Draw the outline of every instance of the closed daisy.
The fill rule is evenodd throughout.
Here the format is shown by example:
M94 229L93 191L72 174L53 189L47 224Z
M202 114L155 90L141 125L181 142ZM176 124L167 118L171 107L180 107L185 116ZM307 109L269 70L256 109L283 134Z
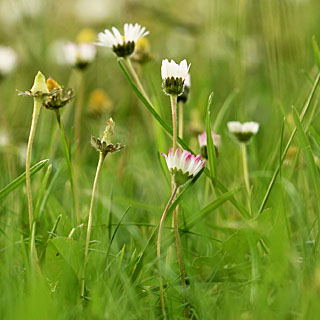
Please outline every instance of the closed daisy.
M259 129L259 124L256 122L249 122L241 123L237 121L232 121L227 123L228 129L237 139L240 143L245 143L250 141L251 137L257 133Z
M162 155L166 160L167 165L169 170L173 177L175 183L178 187L184 184L190 179L197 175L202 168L203 168L205 164L205 160L201 161L201 155L193 156L189 151L183 150L183 151L178 147L174 154L172 149L170 147L168 155L162 153Z
M94 61L96 54L96 49L94 45L90 43L83 43L77 44L72 42L68 42L63 46L64 60L67 64L73 67L75 67L79 69L83 69L87 67L88 65Z
M191 64L188 65L185 59L178 64L172 60L169 63L168 59L164 59L166 60L162 60L161 75L163 82L162 84L165 94L178 96L182 94L184 90L185 82L188 76L189 69Z
M138 40L148 35L150 31L146 31L146 28L141 26L136 23L135 25L129 24L124 24L124 35L122 35L116 27L112 27L112 32L107 29L102 32L98 33L98 40L97 45L112 48L113 52L119 57L127 57L133 54L135 49L135 46Z
M198 140L203 158L207 159L208 155L207 154L207 137L206 132L202 132L204 133L198 135ZM221 140L221 136L212 131L211 134L212 138L216 153L218 152L218 149L220 145Z

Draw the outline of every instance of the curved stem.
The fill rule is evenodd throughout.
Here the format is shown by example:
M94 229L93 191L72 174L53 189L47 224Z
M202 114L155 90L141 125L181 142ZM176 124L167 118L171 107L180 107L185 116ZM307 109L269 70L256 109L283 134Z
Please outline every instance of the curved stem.
M170 99L172 115L172 119L173 137L172 135L173 141L173 148L172 152L174 153L176 151L177 145L177 96L173 95L170 95Z
M78 196L78 189L76 179L76 177L74 173L74 169L72 164L70 151L68 147L68 144L63 125L61 121L61 118L59 109L55 110L56 117L59 127L63 144L63 147L68 166L70 179L71 187L73 202L75 213L75 219L73 217L73 225L75 225L75 220L77 224L78 226L80 223L80 218Z
M126 63L129 70L136 83L137 86L144 96L149 103L150 104L151 104L150 100L146 92L145 91L143 86L131 62L130 58L125 58Z
M98 178L106 155L104 153L100 152L99 157L99 161L97 166L96 173L93 185L91 200L88 218L87 232L85 250L84 256L83 277L81 287L81 297L84 297L85 285L85 274L87 262L89 248L89 244L91 235L92 224L93 218L93 209L94 201L97 185Z
M157 243L157 256L158 260L159 276L159 281L160 285L159 288L160 296L162 314L166 320L165 304L164 300L163 287L162 275L161 268L161 239L162 231L164 223L168 210L170 207L174 199L177 192L178 188L176 185L173 190L170 198L165 208L160 221L159 228Z
M184 104L183 101L179 101L178 106L179 104L179 138L183 139L183 108Z
M42 103L42 98L34 98L34 106L33 110L32 121L29 136L27 149L26 160L26 189L28 204L29 227L29 229L31 233L33 222L33 212L32 193L31 188L30 169L32 152L32 148L35 134L37 122L39 117L40 112Z

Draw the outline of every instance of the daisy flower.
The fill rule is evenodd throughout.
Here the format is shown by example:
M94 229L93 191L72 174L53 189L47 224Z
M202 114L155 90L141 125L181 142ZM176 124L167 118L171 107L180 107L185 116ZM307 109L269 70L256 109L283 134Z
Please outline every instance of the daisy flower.
M167 156L163 152L162 155L165 159L169 170L172 175L173 175L176 186L180 186L184 184L198 174L200 170L205 166L205 160L201 161L201 155L194 156L188 151L177 148L174 154L172 148L170 148Z
M191 64L188 65L185 59L178 64L172 60L169 63L168 59L164 59L166 60L162 60L161 70L162 84L165 94L178 96L183 93L185 84Z
M98 46L102 46L112 48L113 52L119 57L127 57L133 54L135 49L135 46L138 40L148 35L150 31L146 31L146 28L141 26L136 23L135 25L129 24L124 24L124 35L122 35L116 27L112 27L112 33L110 30L106 29L98 34L98 42L96 43Z
M204 133L198 135L198 140L203 158L207 159L208 155L207 154L207 137L206 132L202 132ZM217 154L221 141L221 136L212 131L211 134L213 142L216 152Z
M249 142L249 141L253 135L254 135L258 132L259 128L259 124L256 122L249 122L241 123L237 121L232 121L227 123L228 129L237 139L240 142L244 143Z
M96 54L96 49L94 45L90 43L83 43L77 44L72 42L68 42L63 45L64 60L66 64L71 65L69 66L80 68L78 69L83 69L87 67L88 65L94 61Z
M17 64L17 55L15 51L12 48L4 46L0 46L0 78L7 75L8 74L13 71Z

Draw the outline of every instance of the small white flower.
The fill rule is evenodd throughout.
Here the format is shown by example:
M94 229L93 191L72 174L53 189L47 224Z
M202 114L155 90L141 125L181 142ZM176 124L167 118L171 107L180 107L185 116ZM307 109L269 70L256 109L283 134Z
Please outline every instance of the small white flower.
M186 87L190 88L191 86L191 80L190 73L188 73L185 80L185 87Z
M207 137L206 132L202 132L204 133L198 135L198 140L200 147L200 148L208 146L207 145ZM221 141L221 136L212 131L211 134L214 146L217 148L219 148Z
M249 141L251 137L257 133L259 129L259 124L256 122L247 122L243 123L243 124L237 121L232 121L227 123L228 129L231 133L235 135L237 139L241 142L245 142Z
M168 59L164 59L166 60L162 60L161 71L161 76L163 81L162 86L165 94L170 95L180 96L184 91L185 83L191 64L188 65L185 59L178 64L172 60L169 63Z
M178 64L174 61L172 59L169 63L168 59L164 59L166 60L162 60L161 71L161 75L163 80L165 80L168 78L177 78L175 79L181 78L183 82L184 81L185 81L188 75L189 67L190 69L191 64L188 65L186 60L185 59Z
M12 48L4 46L0 46L0 76L2 75L4 76L8 74L12 71L13 71L17 64L17 55L15 51Z
M203 168L205 164L205 160L201 161L201 155L194 156L188 151L177 148L174 154L171 147L167 155L163 153L162 154L166 160L167 165L169 170L174 177L174 180L177 186L180 186L187 182L190 179L197 175L202 168Z
M78 44L70 42L64 44L63 49L65 63L66 63L74 67L77 67L81 69L85 68L86 66L94 61L96 54L96 49L94 45L90 43L82 43Z
M136 42L140 39L148 35L150 31L146 31L146 28L141 26L136 23L135 25L129 24L124 24L124 35L122 36L118 29L112 26L112 33L110 30L106 29L98 34L98 40L97 45L100 46L108 47L113 49L117 56L122 57L130 56L134 51Z

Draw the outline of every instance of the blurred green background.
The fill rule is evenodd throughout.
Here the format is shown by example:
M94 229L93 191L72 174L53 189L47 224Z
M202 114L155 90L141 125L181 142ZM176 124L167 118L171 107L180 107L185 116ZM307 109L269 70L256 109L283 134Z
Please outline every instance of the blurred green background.
M121 30L124 23L139 23L149 30L151 61L137 68L142 81L157 110L167 123L171 123L169 98L162 93L160 69L162 59L187 60L191 65L191 97L184 107L184 140L198 153L197 134L205 130L205 120L208 96L213 90L212 125L222 137L217 164L217 177L230 190L243 185L241 157L238 146L227 131L227 120L256 121L260 123L259 133L248 147L250 176L253 187L253 209L257 211L279 158L282 124L285 144L294 125L291 110L292 105L300 111L307 98L317 72L312 45L312 36L320 39L320 2L316 0L257 0L123 1L82 0L76 1L0 0L0 45L12 47L17 53L16 69L0 80L0 189L25 170L25 151L32 116L32 98L17 96L17 90L29 90L39 69L47 77L51 76L66 88L72 87L76 98L63 109L63 122L72 149L78 151L75 161L82 221L85 225L98 155L90 145L90 135L101 136L109 116L116 122L114 141L127 145L121 152L107 156L100 179L96 201L88 281L91 299L84 311L78 301L79 285L73 263L54 259L55 253L71 249L65 244L49 243L50 231L61 213L61 220L54 233L54 238L65 239L72 229L72 203L68 175L54 112L42 109L33 150L32 163L49 158L52 167L44 193L47 198L37 225L37 242L46 280L29 287L24 249L28 245L27 222L27 205L24 187L19 187L0 203L1 283L0 313L4 319L43 319L44 313L46 319L157 319L160 312L157 308L157 273L154 242L146 250L148 254L133 281L131 276L136 262L161 214L170 194L169 176L158 152L167 152L171 141L137 98L124 77L110 49L98 47L96 60L82 72L60 62L62 51L54 50L57 41L77 41L80 31L89 28L95 34L113 26ZM317 319L320 282L319 266L311 248L314 239L318 200L315 195L307 165L299 151L300 144L295 140L282 174L283 182L275 185L267 205L267 215L250 225L260 236L264 235L268 248L268 255L260 249L260 275L258 297L253 306L250 300L250 256L246 231L248 227L234 207L228 202L201 221L183 239L186 269L191 278L190 294L196 319ZM180 215L182 221L215 198L204 174L184 199ZM171 319L180 319L182 301L176 265L167 273L173 287L167 289ZM75 106L83 92L80 143L73 144ZM35 201L43 199L42 188L45 170L31 178ZM80 254L85 241L84 227L75 230L72 249ZM91 93L100 88L108 96L103 98L104 107L94 116L95 101ZM316 96L311 124L315 131L320 130ZM110 250L110 257L106 257L112 233L129 206ZM225 104L229 105L220 125L215 128L215 119ZM316 163L320 154L317 144L310 138ZM236 195L236 199L246 205L245 189Z

